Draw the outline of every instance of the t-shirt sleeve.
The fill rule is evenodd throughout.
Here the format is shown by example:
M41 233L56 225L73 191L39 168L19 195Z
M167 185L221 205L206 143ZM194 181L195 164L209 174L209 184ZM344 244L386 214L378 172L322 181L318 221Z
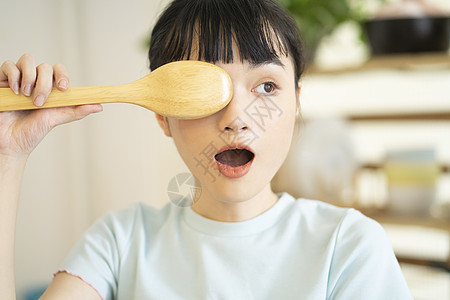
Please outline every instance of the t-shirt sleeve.
M120 264L120 245L124 244L126 237L124 227L116 215L110 213L101 218L94 223L72 249L67 257L60 267L59 272L65 272L78 277L94 288L105 300L114 299L117 291L117 276Z
M410 292L392 248L391 244L382 226L376 222L366 217L360 213L354 210L349 210L346 216L341 223L337 236L336 247L332 260L329 281L328 299L339 300L366 299L364 300L395 299L403 300L408 299L412 299Z

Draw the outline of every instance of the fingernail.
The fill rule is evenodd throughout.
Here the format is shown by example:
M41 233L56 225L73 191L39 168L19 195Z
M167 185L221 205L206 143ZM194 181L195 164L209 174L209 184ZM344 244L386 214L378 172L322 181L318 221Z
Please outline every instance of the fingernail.
M65 89L63 90L67 89L68 85L68 84L67 80L63 79L61 79L58 83L58 87L61 89Z
M37 106L41 106L43 105L45 100L43 95L39 95L35 98L34 103Z
M23 94L27 96L30 96L31 94L31 85L28 84L24 86L23 90Z
M15 82L12 87L13 92L17 95L19 94L19 84L16 82Z

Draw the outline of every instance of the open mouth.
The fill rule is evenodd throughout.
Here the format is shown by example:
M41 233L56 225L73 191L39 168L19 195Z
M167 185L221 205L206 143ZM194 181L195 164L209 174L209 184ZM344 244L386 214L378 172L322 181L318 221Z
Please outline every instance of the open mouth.
M236 148L237 149L232 149L226 150L215 155L215 159L219 162L225 165L227 165L233 167L243 166L249 162L253 159L255 155L251 152L249 150Z
M247 149L243 148L235 147L237 148L227 148L221 151L217 154L215 156L216 163L219 171L222 175L232 178L238 178L244 176L249 171L255 155L253 152Z

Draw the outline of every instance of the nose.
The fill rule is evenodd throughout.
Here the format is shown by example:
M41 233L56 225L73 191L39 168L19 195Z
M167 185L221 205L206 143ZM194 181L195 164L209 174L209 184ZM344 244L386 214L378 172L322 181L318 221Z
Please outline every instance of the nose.
M225 132L240 133L248 131L249 129L247 125L248 124L245 124L243 120L238 117L234 120L227 126L226 125L223 129Z
M239 101L235 94L229 104L222 110L222 114L219 122L220 130L227 133L232 134L241 134L250 131L250 126L248 121L248 117L245 111L244 101Z

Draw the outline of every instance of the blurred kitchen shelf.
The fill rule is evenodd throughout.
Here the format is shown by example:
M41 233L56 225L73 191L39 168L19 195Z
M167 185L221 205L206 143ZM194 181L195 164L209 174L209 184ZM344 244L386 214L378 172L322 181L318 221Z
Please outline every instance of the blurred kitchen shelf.
M346 118L350 121L385 121L428 121L450 121L450 107L448 112L442 111L438 112L406 113L396 113L372 114L368 114L348 115Z
M421 226L444 230L450 232L450 219L446 220L442 219L434 218L430 215L419 215L413 216L397 214L391 212L387 209L381 209L366 207L359 205L358 200L354 202L355 209L356 208L368 216L376 220L381 223L385 223L401 225ZM358 168L361 170L370 170L377 171L383 169L383 164L371 163L365 163ZM438 164L440 173L450 173L450 165L444 164Z
M403 215L395 213L390 212L384 209L364 208L358 208L362 213L380 223L391 224L395 225L418 226L442 230L450 232L450 220L438 219L428 215L419 215L415 216Z
M375 56L360 65L336 68L329 68L325 69L314 65L309 66L305 71L305 76L337 75L380 70L409 72L414 71L446 71L450 70L450 52L438 53L403 54L380 56ZM431 215L424 215L410 216L392 213L387 209L379 209L362 206L356 199L351 206L359 210L366 215L382 224L389 224L409 226L420 226L439 230L443 230L450 234L450 220L433 218ZM393 121L397 122L402 121L425 121L429 122L438 121L450 121L450 108L442 111L421 111L408 113L400 112L379 113L373 112L369 112L345 116L350 122L381 121ZM437 261L430 259L416 259L412 257L398 257L399 261L419 265L426 265L441 268L450 272L450 252L446 261ZM360 166L360 170L371 170L375 171L382 170L383 166L380 162L380 164L367 164ZM441 164L440 169L442 173L450 173L450 166Z
M382 164L374 163L367 163L360 166L360 169L373 170L380 170L384 167L383 166ZM450 171L450 165L442 164L437 164L439 165L439 169L441 173L449 173Z
M359 204L358 201L355 201L353 207L357 209L367 216L375 220L381 224L390 225L412 226L416 226L440 230L450 233L450 219L442 219L433 217L429 214L423 215L408 215L391 212L388 208L380 208L366 207ZM450 253L448 253L447 259L440 261L433 259L417 258L399 255L396 256L399 262L410 264L434 267L450 272ZM368 163L360 166L360 170L368 170L377 171L383 169L383 164L372 163ZM443 164L439 164L440 173L450 173L450 165Z
M450 220L438 219L431 216L409 216L392 213L386 210L376 209L361 208L360 211L365 215L375 220L381 224L390 225L413 226L418 226L440 230L450 233ZM438 260L431 258L417 258L398 254L396 255L399 262L409 264L427 266L441 269L450 272L450 254L449 252L446 260Z
M324 75L341 74L365 71L381 70L382 69L414 71L415 70L450 70L450 57L449 53L442 52L436 53L432 52L433 53L403 54L379 56L375 56L360 65L337 68L321 68L314 65L307 67L305 74L308 75Z

